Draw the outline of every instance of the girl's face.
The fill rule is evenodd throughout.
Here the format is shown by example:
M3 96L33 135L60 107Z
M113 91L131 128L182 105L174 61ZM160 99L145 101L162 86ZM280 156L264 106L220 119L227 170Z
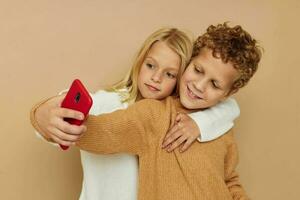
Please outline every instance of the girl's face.
M215 58L212 54L212 50L207 49L203 49L200 54L192 59L186 70L181 78L180 85L180 98L181 102L186 108L193 109L202 109L210 107L227 98L231 94L237 91L231 91L231 88L235 80L239 79L239 72L234 68L232 62L225 63L219 58Z
M156 41L152 46L147 54L143 63L141 67L140 72L138 78L138 88L143 98L156 99L161 99L165 98L170 95L171 95L176 85L177 77L178 71L179 73L180 65L181 61L179 55L169 48L165 43L161 41Z

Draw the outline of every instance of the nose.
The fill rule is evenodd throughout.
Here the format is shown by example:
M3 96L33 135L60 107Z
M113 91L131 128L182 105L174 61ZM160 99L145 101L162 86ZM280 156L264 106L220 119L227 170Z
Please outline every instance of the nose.
M200 79L202 80L198 80L194 82L194 86L195 88L196 89L201 92L203 93L206 89L207 85L207 81L204 79Z
M151 80L155 82L156 83L161 83L162 75L163 74L159 71L155 71L157 72L154 72L151 78Z

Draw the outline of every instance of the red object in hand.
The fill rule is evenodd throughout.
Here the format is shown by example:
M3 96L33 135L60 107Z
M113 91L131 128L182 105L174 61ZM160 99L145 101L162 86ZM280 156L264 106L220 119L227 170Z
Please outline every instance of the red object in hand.
M85 117L87 116L91 107L93 103L93 101L91 97L86 89L79 79L75 79L72 83L70 88L61 105L61 107L75 110L79 111L83 113ZM80 120L69 118L67 118L63 119L71 124L80 125L82 124L84 120ZM60 147L64 150L68 150L69 146L60 145Z
M62 150L66 150L70 147L68 146L66 146L59 144L59 146L60 146Z

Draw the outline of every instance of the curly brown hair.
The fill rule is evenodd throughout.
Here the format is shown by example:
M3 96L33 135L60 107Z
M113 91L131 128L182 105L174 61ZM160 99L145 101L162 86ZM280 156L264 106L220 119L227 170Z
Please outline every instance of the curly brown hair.
M230 91L244 87L257 70L258 64L261 58L262 53L261 51L261 47L259 47L256 40L252 38L250 34L243 30L241 26L229 27L226 21L225 23L216 26L210 25L207 29L206 33L198 37L194 44L192 58L200 54L202 48L207 48L212 50L212 53L215 58L221 58L224 63L231 62L235 68L239 71L240 75L239 79L235 81Z

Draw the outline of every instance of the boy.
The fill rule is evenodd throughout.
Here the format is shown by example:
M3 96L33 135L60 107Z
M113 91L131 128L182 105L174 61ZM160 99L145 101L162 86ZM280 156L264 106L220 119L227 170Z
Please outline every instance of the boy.
M195 143L184 153L180 153L177 149L171 153L164 151L162 144L168 129L174 125L177 112L188 113L196 109L206 109L225 99L236 92L247 83L256 71L261 55L255 40L239 26L231 28L225 23L209 27L206 33L197 39L194 46L192 59L180 81L180 98L169 97L163 101L149 100L142 100L131 106L126 110L122 110L109 114L97 116L90 116L86 122L87 130L76 145L81 149L97 153L117 153L122 152L131 153L139 156L139 199L225 199L247 199L245 193L238 181L238 176L235 170L237 163L237 150L232 131L218 139L207 143ZM39 129L34 120L32 122L36 129Z

